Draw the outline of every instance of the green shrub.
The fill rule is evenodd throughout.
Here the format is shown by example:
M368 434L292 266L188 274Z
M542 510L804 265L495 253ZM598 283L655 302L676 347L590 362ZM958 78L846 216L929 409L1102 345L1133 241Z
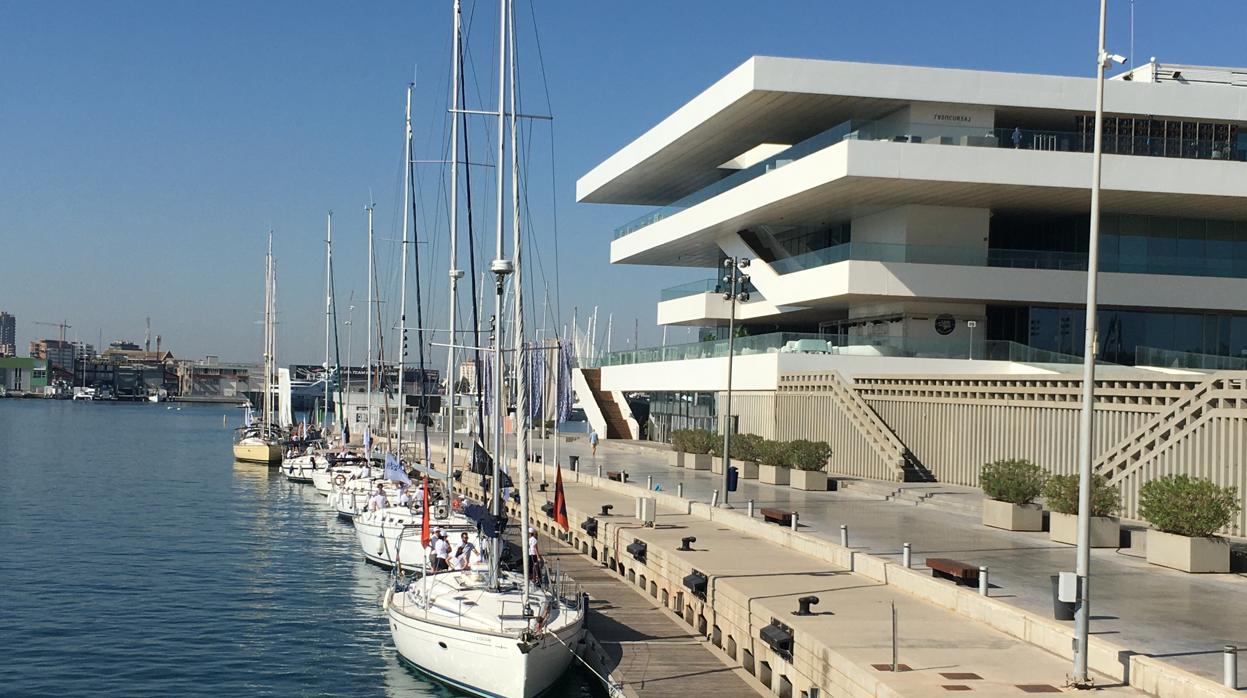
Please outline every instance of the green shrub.
M1145 483L1140 489L1140 515L1162 532L1192 537L1207 537L1228 525L1242 507L1235 487L1220 487L1206 478L1193 478L1187 475L1169 475Z
M1079 505L1079 477L1075 475L1053 475L1043 486L1042 493L1048 507L1051 511L1064 514L1077 514ZM1120 495L1117 487L1108 485L1107 480L1103 475L1095 474L1092 479L1091 498L1091 515L1099 517L1112 516L1120 509Z
M793 467L805 471L821 471L826 469L827 462L832 454L831 446L825 442L818 442L800 439L790 442L788 446Z
M980 475L980 485L986 496L992 499L1019 505L1029 504L1040 495L1047 479L1047 473L1037 465L1025 459L1004 459L983 465Z
M731 439L730 446L731 456L733 460L745 462L757 462L759 455L759 447L763 440L760 436L753 434L734 434ZM718 449L721 450L721 444Z
M792 464L791 462L789 444L786 442L771 440L762 440L757 449L758 462L762 464L786 468L790 468Z
M709 454L714 447L716 437L711 431L686 429L672 432L672 445L674 450L695 454Z

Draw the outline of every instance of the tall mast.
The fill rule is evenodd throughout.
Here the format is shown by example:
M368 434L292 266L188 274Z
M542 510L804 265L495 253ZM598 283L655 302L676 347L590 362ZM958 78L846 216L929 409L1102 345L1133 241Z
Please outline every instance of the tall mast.
M454 420L456 397L455 360L457 296L457 283L464 273L457 268L458 163L459 151L458 141L459 77L460 66L459 61L461 35L460 0L453 0L453 15L452 67L450 183L449 200L449 310L448 314L449 334L446 377L448 414L446 430L446 484L448 493L453 491Z
M373 212L374 204L370 202L366 208L368 224L367 235L367 291L366 312L367 318L366 329L366 426L370 431L372 412L372 388L373 384L372 363L372 336L373 272L374 261L373 254Z
M514 270L512 278L514 314L513 337L513 372L515 376L515 412L516 456L521 518L522 545L525 554L521 556L525 581L522 586L522 609L528 609L530 586L530 562L526 547L530 533L528 502L528 430L527 421L528 379L524 340L524 318L522 298L522 278L520 217L517 128L515 30L514 23L513 0L504 0L509 9L509 52L511 163L512 224L512 255L514 262Z
M268 245L265 264L264 351L263 359L264 363L264 381L263 420L266 436L271 423L272 399L271 381L272 373L272 331L271 322L272 300L272 230L270 229L268 236Z
M496 197L495 214L496 236L495 258L491 264L491 270L495 275L495 306L493 339L494 365L493 377L494 467L490 493L491 513L496 517L501 516L500 485L501 463L504 443L502 426L505 410L503 385L504 373L502 342L505 280L512 270L512 262L504 257L503 193L505 173L503 165L505 157L505 93L507 81L507 1L500 0L498 88L497 117ZM495 536L491 541L490 570L490 586L496 589L499 583L499 566L501 554L501 539Z
M412 138L411 115L411 105L414 83L409 83L406 93L406 101L404 147L404 184L402 238L399 311L400 315L398 326L398 376L397 399L398 404L397 435L397 451L401 460L402 438L404 419L404 409L403 384L406 353L406 280L408 249L408 196L410 185L411 161L410 155Z
M330 400L330 339L332 320L333 295L332 276L332 211L328 211L327 216L326 261L326 299L325 322L325 354L323 376L325 382L324 391L323 413L321 418L322 428L328 415L328 408Z

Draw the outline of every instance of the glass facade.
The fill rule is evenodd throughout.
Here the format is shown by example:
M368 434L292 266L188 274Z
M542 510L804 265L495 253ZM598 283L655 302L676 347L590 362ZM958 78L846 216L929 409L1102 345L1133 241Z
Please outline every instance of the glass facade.
M1100 270L1110 272L1143 273L1247 278L1247 222L1115 214L1105 214L1101 221ZM1089 230L1089 216L1036 216L1032 214L995 213L992 217L989 236L990 262L991 266L1028 266L1034 268L1085 268Z
M717 432L716 409L716 394L709 392L655 392L650 394L650 407L648 425L646 432L648 440L663 442L670 442L671 431L682 429L699 429Z
M1206 312L1160 312L1107 308L1101 308L1098 315L1100 330L1098 358L1111 363L1133 365L1139 347L1200 354L1240 357L1247 356L1247 315ZM989 339L1013 341L1033 347L1066 354L1083 355L1085 310L1077 307L1016 306L987 306L987 333Z

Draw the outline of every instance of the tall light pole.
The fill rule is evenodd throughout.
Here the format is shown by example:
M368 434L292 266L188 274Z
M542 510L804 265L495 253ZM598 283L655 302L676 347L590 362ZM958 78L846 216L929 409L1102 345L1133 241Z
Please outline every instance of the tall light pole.
M724 434L722 456L722 491L721 506L728 507L729 492L730 446L732 428L731 405L734 352L734 326L737 301L747 302L750 294L744 288L750 278L742 272L749 267L750 260L746 258L728 257L723 264L725 275L721 278L725 286L724 299L730 303L729 321L726 396L723 417L723 426Z
M1125 58L1108 54L1105 48L1106 0L1100 0L1098 46L1096 61L1096 95L1092 169L1084 353L1081 409L1079 435L1079 501L1077 529L1076 573L1080 597L1075 616L1075 647L1072 683L1077 686L1088 686L1088 653L1090 606L1089 580L1090 550L1090 513L1093 455L1093 424L1095 380L1095 358L1097 346L1097 285L1101 200L1101 176L1105 70L1112 63L1123 63Z

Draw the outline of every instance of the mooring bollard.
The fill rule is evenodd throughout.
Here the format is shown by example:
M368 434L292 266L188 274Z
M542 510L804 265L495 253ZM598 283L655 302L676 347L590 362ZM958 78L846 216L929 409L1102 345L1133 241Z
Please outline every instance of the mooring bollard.
M902 560L903 566L907 569L911 568L911 543L903 543Z
M798 530L798 512L794 511L793 510L791 518L791 530L795 531Z
M603 474L603 466L600 462L597 465L597 475L600 479L601 478Z
M653 476L648 474L647 479L646 487L647 491L653 491Z
M982 596L989 596L989 583L988 576L989 572L987 566L979 566L979 591Z
M747 509L749 518L754 518L754 500L750 499L747 504Z
M684 485L681 481L681 483L677 483L677 497L683 498L684 494L683 489L684 491Z
M719 490L715 489L712 493L711 501L710 505L712 509L713 508L717 507L719 498Z
M1237 647L1233 645L1224 645L1224 666L1223 685L1235 691L1238 687L1237 666Z
M848 536L848 530L847 525L843 524L840 527L840 543L842 547L849 547Z

